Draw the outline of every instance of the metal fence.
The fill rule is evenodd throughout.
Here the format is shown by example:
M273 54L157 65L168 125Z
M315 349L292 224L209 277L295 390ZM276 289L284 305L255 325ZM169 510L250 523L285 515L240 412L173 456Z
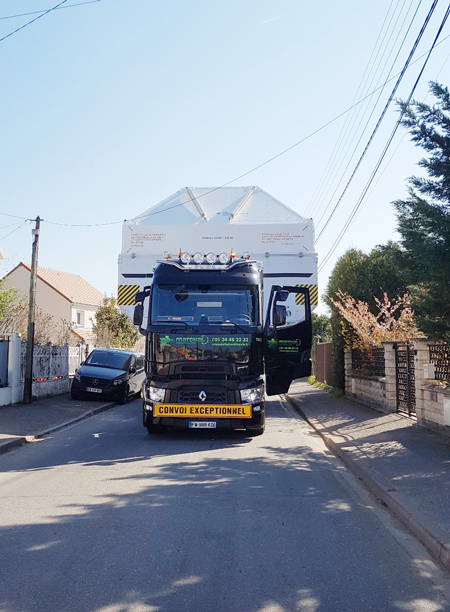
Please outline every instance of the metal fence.
M413 345L409 340L405 342L398 342L394 343L396 371L397 407L397 412L406 413L410 416L414 416L416 413L415 358L416 352Z
M450 382L450 345L443 343L437 343L429 346L429 357L430 361L435 367L435 379L444 382Z
M354 372L362 376L385 377L385 357L384 348L376 348L374 347L369 349L352 349L351 353L352 355L352 368Z

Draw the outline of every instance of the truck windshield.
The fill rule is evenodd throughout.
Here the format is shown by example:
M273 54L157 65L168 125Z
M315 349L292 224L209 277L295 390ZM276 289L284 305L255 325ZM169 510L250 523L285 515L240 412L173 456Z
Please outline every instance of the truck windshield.
M153 291L151 317L153 324L168 321L183 321L190 325L206 324L219 325L225 323L233 323L240 326L259 324L258 290L256 286L242 285L166 285L155 285Z

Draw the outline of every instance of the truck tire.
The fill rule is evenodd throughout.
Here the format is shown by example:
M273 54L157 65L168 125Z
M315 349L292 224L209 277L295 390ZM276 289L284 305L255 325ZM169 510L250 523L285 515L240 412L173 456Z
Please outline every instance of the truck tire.
M162 430L160 425L156 425L152 424L147 426L147 430L150 435L152 435L160 433L161 431Z
M263 434L265 430L265 426L263 424L262 426L256 429L247 429L247 435L250 437L255 437Z

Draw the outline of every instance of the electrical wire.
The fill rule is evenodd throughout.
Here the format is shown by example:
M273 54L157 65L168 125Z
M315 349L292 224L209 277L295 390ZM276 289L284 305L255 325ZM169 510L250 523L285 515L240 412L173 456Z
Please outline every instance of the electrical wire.
M361 142L381 98L384 88L383 86L374 104L371 112L362 131L360 132L360 136L356 144L339 181L324 211L316 223L316 227L319 227L321 222L329 208L336 194L353 159ZM390 77L401 51L402 50L416 17L421 4L420 1L404 36L401 44L393 61L387 77L388 79ZM358 126L358 130L362 120L362 117ZM344 163L342 162L339 167L340 169ZM346 156L348 152L348 147L345 154Z
M4 20L9 19L37 14L42 14L46 12L45 8L44 10L30 12L0 17L0 20ZM74 4L65 6L58 7L55 9L50 10L57 10L71 8L83 5L99 2L103 0L87 0L87 1Z
M341 161L339 168L341 167L345 156L339 154L346 145L355 124L364 105L362 105L348 114L328 161L325 170L320 179L319 184L314 193L307 210L305 216L312 216L313 214L316 201L323 198L323 196L326 191L331 180L333 180L339 170L335 172L336 165ZM400 0L398 0L397 4L387 25L386 30L383 36L382 35L390 13L393 2L391 2L375 44L354 97L352 104L357 100L359 95L363 96L368 91L370 91L381 60L380 61L370 82L369 79L374 70L379 55L391 27ZM320 205L316 212L320 212L322 205ZM404 3L398 17L397 21L403 9ZM392 32L389 38L389 42L392 37ZM386 51L384 51L382 57L383 57Z
M0 230L15 226L20 224L20 222L14 222L16 223L9 224L5 226L0 227Z
M337 210L360 166L382 122L400 84L409 65L429 22L439 0L434 0L433 3L415 42L393 89L364 150L361 155L352 174L349 179L340 197L319 234L316 242L319 241L329 223ZM432 47L427 58L426 63L431 52L434 47Z
M0 240L4 240L5 239L18 230L26 224L26 221L24 221L16 228L4 236L0 238Z
M35 18L13 31L8 34L0 39L0 43L1 42L20 31L23 29L49 13L59 8L63 4L69 0L62 0L60 3L49 9Z
M246 172L217 187L197 196L197 199L202 198L231 184L252 173L284 155L301 144L305 142L338 120L357 106L372 96L390 82L399 76L399 72L391 78L385 81L382 85L371 92L357 102L311 133L279 153ZM58 226L67 227L96 227L113 225L117 225L125 222L153 216L185 205L191 201L186 200L163 210L150 213L144 213L133 218L110 222L91 224L80 224L62 223L41 219L41 222ZM408 69L426 56L431 51L427 51L409 64ZM0 211L0 215L21 219L25 218L7 214ZM450 34L435 45L435 47L443 43L450 38Z
M365 197L377 173L395 135L404 115L404 110L400 115L377 163L363 191L354 207L343 228L325 257L319 268L318 272L321 272L340 242L361 208ZM433 43L427 55L426 59L410 93L406 101L406 105L409 104L420 80L422 76L431 54L436 45L436 43L449 16L450 12L450 4L449 4Z
M1 212L0 211L0 215L1 215L13 218L20 219L26 221L30 220L29 219L24 217L13 215Z

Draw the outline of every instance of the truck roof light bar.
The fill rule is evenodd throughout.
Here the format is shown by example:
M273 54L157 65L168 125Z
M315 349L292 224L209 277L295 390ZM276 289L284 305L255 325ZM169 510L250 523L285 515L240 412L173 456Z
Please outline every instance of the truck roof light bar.
M186 251L184 252L180 250L178 257L179 263L185 266L191 265L196 266L202 266L203 264L212 265L219 265L224 266L239 262L240 261L250 261L250 252L244 252L241 258L237 258L236 252L232 250L230 253L223 252L218 255L212 252L210 252L205 255L201 252L197 252L192 255ZM163 254L163 259L167 261L172 259L171 254L166 251Z
M202 264L204 261L204 256L202 253L198 252L197 252L193 255L193 259L194 263L198 264Z
M180 255L180 262L184 264L188 264L191 262L192 258L189 252L182 252Z

